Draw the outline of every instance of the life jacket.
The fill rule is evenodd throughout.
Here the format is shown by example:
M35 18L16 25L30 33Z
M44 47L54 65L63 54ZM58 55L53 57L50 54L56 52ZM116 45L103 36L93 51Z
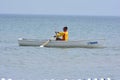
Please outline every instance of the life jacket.
M56 38L60 38L60 36L63 41L67 41L68 39L68 32L59 32L58 34L57 32Z
M64 35L62 36L62 40L67 41L68 39L68 32L64 32Z

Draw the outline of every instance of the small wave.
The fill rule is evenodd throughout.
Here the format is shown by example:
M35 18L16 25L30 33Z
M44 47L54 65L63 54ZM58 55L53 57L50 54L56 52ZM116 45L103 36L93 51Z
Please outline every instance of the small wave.
M108 49L115 50L120 50L120 46L116 46L112 47L107 47Z

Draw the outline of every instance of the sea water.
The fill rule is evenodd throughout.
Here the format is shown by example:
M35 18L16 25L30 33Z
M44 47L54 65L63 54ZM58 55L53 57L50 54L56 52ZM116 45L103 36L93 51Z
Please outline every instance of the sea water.
M0 79L7 80L7 79L16 80L65 80L63 79L70 80L78 80L76 79L86 80L92 78L92 79L99 78L97 79L105 78L105 79L109 78L113 80L119 80L120 78L120 17L108 16L67 16L49 15L0 15ZM105 39L105 42L106 48L98 49L92 48L94 49L84 48L48 48L44 47L42 48L38 46L39 47L27 47L19 46L18 43L18 38L38 39L42 40L43 39L49 39L50 37L55 35L54 31L62 31L63 26L68 26L69 34L69 40L76 40L101 39Z

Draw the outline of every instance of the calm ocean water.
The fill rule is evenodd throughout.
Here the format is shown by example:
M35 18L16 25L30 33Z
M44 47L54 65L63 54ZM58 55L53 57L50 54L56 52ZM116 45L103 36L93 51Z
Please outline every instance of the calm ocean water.
M113 80L119 80L120 78L120 17L108 17L98 16L100 17L94 16L58 16L36 15L0 15L0 79L2 78L16 80L29 80L58 79L60 80L65 79L70 79L68 80L75 79L73 80L79 79L98 78L105 78L109 77ZM50 48L30 47L22 47L18 46L18 42L17 41L19 37L34 39L48 39L52 36L54 35L54 31L61 31L64 26L68 26L69 28L69 38L70 40L74 40L97 39L105 39L105 42L106 48L102 49L98 49L76 48Z

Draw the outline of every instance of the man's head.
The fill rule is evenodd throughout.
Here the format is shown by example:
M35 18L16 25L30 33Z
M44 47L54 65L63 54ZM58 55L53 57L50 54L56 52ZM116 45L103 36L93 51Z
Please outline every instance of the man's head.
M66 25L63 29L64 33L65 32L69 29L68 28Z

